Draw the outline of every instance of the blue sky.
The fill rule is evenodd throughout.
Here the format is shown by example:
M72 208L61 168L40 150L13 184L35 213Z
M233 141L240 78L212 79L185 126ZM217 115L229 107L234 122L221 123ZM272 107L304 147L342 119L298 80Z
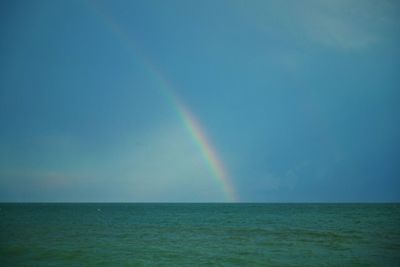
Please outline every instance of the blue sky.
M226 201L221 187L171 102L160 89L157 74L148 70L150 66L170 83L169 93L178 95L198 120L227 172L240 201L294 202L305 201L400 201L399 103L400 5L395 1L84 1L39 1L1 1L0 10L0 201Z

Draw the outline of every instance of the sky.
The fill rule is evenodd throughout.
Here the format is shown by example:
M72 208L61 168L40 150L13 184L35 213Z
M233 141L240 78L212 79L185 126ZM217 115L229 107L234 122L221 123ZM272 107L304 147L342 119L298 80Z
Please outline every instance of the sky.
M94 1L60 0L16 1L0 2L0 201L13 202L311 202L400 202L400 5L398 1L372 0L299 1L177 0Z

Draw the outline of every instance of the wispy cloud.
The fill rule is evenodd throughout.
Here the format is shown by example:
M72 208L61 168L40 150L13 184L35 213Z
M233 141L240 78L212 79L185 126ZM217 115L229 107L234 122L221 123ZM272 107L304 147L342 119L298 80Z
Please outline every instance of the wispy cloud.
M311 0L307 1L268 1L248 2L240 4L240 11L248 20L254 22L255 26L267 32L276 31L280 32L277 36L286 35L296 39L299 43L306 42L310 42L321 46L346 50L367 48L380 42L385 38L385 29L392 27L398 23L396 15L396 11L399 5L394 1L383 1L368 0L364 1L350 0L322 1Z
M179 125L166 126L146 137L141 146L132 148L132 151L127 153L124 157L126 161L122 167L119 175L123 178L123 183L131 187L130 192L132 198L142 201L152 200L165 201L219 201L223 200L224 195L212 175L206 163L199 152L197 147L185 130Z
M390 3L385 1L308 1L305 7L299 14L299 30L303 31L310 40L323 45L334 48L351 49L366 48L379 42L383 37L380 30L389 18L388 10L390 7Z
M164 125L153 131L139 136L136 132L132 140L123 141L125 146L113 151L104 151L103 156L85 154L87 158L76 158L79 167L75 169L56 167L21 168L14 170L4 170L0 172L0 188L9 196L16 197L15 201L26 200L33 196L37 198L37 192L41 192L40 201L179 201L224 201L224 192L214 177L193 140L182 126L176 122ZM93 159L97 162L101 161L101 164L93 164Z

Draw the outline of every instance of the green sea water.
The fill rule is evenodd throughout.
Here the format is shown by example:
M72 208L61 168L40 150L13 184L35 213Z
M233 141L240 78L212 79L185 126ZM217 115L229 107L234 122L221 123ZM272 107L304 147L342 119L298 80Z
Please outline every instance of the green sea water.
M0 204L0 266L400 266L400 204Z

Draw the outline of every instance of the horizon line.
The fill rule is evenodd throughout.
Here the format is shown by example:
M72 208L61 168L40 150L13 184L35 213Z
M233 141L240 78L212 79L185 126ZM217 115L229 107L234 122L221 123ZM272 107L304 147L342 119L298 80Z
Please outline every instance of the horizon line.
M400 204L400 201L239 201L241 202L215 201L194 202L186 201L172 201L168 202L154 201L130 201L132 202L126 201L0 201L0 204Z

